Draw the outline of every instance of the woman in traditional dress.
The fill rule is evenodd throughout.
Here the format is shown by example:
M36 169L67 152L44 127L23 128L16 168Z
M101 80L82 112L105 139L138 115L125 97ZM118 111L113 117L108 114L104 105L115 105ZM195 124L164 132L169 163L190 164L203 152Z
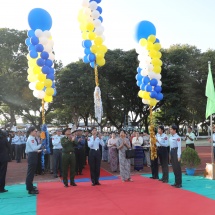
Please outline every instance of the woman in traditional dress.
M148 168L149 167L151 166L150 153L150 137L145 131L143 134L143 147L146 160Z
M132 145L135 150L134 165L134 170L137 170L138 171L143 169L143 160L144 156L142 144L143 144L143 139L139 134L139 132L136 132L135 135L136 136L132 138Z
M131 148L130 142L129 141L126 137L126 135L125 131L122 130L120 133L120 137L117 142L117 148L119 151L119 157L120 175L123 182L128 181L133 181L130 176L130 159L126 159L126 150Z
M117 172L118 164L118 160L117 145L117 139L115 134L114 131L111 135L111 137L108 141L108 145L107 145L109 148L109 155L110 167L112 172Z
M104 134L103 138L102 138L104 142L104 146L102 146L102 161L108 162L107 161L109 160L108 155L108 145L107 147L109 137L107 133L104 133Z

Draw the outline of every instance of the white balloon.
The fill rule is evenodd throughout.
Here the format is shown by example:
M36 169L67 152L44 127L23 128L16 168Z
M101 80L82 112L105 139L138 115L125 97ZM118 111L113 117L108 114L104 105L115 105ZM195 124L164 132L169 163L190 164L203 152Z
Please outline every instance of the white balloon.
M143 76L147 76L148 75L148 71L144 69L141 70L141 75Z
M141 60L139 64L139 67L143 69L144 69L144 68L148 70L148 65L145 61Z
M51 32L47 30L46 30L43 32L43 36L48 38L51 37Z
M40 44L44 45L43 46L47 44L48 42L48 38L43 36L44 37L40 37L39 40Z
M150 64L148 64L148 70L151 71L153 70L153 66L150 62Z
M45 92L41 90L40 92L39 90L37 94L39 99L43 99L45 96Z
M90 15L89 17L86 18L88 19L86 19L88 23L93 23L93 19Z
M145 99L142 99L142 102L145 104L149 104L149 101Z
M35 32L35 36L40 37L41 37L43 33L41 29L36 29Z
M33 92L33 96L37 98L38 98L38 93L39 91L38 90L34 90Z
M102 37L103 42L104 42L106 38L105 37L104 35L100 35L101 39Z
M95 29L95 33L100 36L102 35L104 31L104 27L102 26L100 26Z
M29 84L29 89L34 90L35 90L36 84L36 82L32 82L30 83Z
M148 74L148 75L152 80L152 78L156 78L156 74L154 72L150 71Z
M92 10L96 10L98 6L96 1L91 1L89 4L90 9Z
M87 0L83 0L82 2L82 6L85 7L89 7L89 1Z
M55 60L55 56L51 51L49 54L49 59L53 61Z
M93 19L98 19L100 15L99 11L95 10L93 10L91 15Z
M162 86L162 82L159 80L157 85L160 86Z
M54 45L54 41L52 40L48 40L48 45L49 45L53 47Z
M84 10L84 14L89 16L90 14L91 16L91 9L89 8L85 8Z
M101 20L97 19L96 18L93 22L96 29L97 28L101 26Z
M51 45L49 44L48 44L44 46L44 51L48 52L49 53L53 51L53 49Z

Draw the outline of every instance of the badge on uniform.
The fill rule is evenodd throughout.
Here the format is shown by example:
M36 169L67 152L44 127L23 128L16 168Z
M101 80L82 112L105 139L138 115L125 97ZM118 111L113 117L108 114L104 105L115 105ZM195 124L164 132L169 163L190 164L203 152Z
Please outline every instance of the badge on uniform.
M167 140L167 137L165 137L165 140Z
M180 138L178 138L177 141L180 141Z
M31 140L32 143L34 143L34 140Z

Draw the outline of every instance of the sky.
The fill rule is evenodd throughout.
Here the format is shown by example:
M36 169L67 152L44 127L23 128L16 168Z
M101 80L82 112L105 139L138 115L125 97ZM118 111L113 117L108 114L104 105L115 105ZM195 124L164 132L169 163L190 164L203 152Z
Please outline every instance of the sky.
M115 49L119 48L125 50L133 49L137 46L137 42L134 37L137 24L143 20L147 20L153 23L156 28L156 35L160 42L163 48L168 48L174 44L185 44L194 45L203 51L210 49L215 49L215 12L215 1L213 0L126 0L102 0L99 6L103 8L102 16L104 20L102 24L104 28L105 41L104 44L110 49ZM83 49L81 44L82 40L77 17L79 11L82 7L82 0L0 0L0 28L11 28L19 30L30 30L28 23L28 15L31 10L35 8L42 8L48 11L52 18L52 26L51 31L54 43L54 49L56 56L56 60L61 60L64 66L72 62L76 61L84 56Z

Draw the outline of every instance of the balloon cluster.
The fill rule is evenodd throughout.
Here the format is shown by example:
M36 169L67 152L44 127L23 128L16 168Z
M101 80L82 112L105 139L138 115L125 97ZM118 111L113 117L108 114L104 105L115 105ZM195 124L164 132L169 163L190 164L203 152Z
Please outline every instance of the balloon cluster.
M55 58L53 51L53 42L50 31L52 24L52 19L50 15L46 10L40 8L36 8L31 10L28 16L28 22L31 29L27 32L28 37L25 42L28 47L29 52L27 56L28 62L28 76L27 78L29 82L29 87L33 92L34 97L40 99L44 99L45 102L52 102L53 98L56 94L55 84L54 79L55 81L55 71L53 62Z
M143 21L138 24L136 36L139 43L139 45L136 50L138 54L139 66L137 69L137 74L136 76L137 84L140 88L138 95L142 100L143 103L151 106L155 106L159 101L163 99L163 94L161 93L162 89L161 84L162 86L161 77L161 70L162 62L160 59L162 55L160 51L161 47L159 40L156 37L156 30L154 26L151 22L147 21Z
M104 29L102 25L103 19L101 15L102 13L102 9L98 4L102 1L100 0L83 0L82 3L82 9L79 11L78 20L80 24L80 29L82 33L82 38L83 40L82 45L84 49L85 56L83 58L83 62L86 63L90 63L91 68L94 68L96 62L96 65L101 66L105 65L105 53L107 52L107 48L103 43L105 39L103 35Z

